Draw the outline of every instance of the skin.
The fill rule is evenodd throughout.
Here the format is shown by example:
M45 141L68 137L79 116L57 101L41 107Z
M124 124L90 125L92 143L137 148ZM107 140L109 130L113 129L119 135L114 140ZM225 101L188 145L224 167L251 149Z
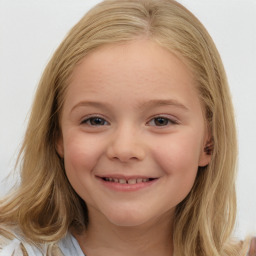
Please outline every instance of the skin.
M88 255L172 255L173 247L171 242L173 217L175 208L189 193L194 183L197 172L199 166L206 166L210 160L210 156L203 152L209 138L203 112L190 69L178 57L150 40L135 40L127 43L104 46L86 56L76 67L73 72L62 111L61 120L62 135L57 144L58 153L64 158L67 176L74 189L87 204L89 217L89 225L87 231L81 235L74 234L84 252ZM137 189L126 184L121 188L108 187L109 182L104 182L102 178L111 176L119 178L150 177L155 179L150 185Z

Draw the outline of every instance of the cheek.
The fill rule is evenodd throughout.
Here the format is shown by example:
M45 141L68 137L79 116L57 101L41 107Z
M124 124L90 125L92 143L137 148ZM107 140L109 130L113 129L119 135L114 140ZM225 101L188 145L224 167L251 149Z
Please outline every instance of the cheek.
M77 133L70 133L65 136L64 145L64 156L66 172L86 172L91 171L96 164L98 159L102 152L101 144L95 140L81 134Z
M102 153L102 148L100 142L94 139L91 139L83 134L75 132L77 133L69 133L65 134L64 147L64 157L65 169L67 177L70 183L73 188L85 202L90 201L90 197L91 185L91 178L94 174L93 172L96 165Z
M157 148L154 152L154 158L157 165L161 169L162 173L166 177L165 181L167 186L164 187L168 190L163 193L169 195L175 195L175 198L168 196L167 200L171 200L170 205L177 205L188 195L192 188L194 184L197 175L200 152L201 145L200 140L195 139L195 137L187 136L175 136L175 138L173 137L168 140L163 140L158 144Z
M201 138L200 138L194 134L186 133L188 134L174 134L169 136L169 138L165 138L162 140L157 142L157 146L154 152L154 157L159 165L165 173L172 175L180 175L185 178L186 176L190 177L194 177L196 173L198 168L201 150Z

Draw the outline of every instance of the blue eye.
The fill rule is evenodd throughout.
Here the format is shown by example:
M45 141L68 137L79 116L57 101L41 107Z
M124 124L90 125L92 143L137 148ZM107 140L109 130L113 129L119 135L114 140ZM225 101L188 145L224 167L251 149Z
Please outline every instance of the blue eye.
M154 126L167 126L172 124L176 124L178 123L174 121L164 117L157 117L155 118L154 118L148 122L149 125Z
M90 126L102 126L110 124L104 119L100 117L91 117L82 121L82 124L86 124Z

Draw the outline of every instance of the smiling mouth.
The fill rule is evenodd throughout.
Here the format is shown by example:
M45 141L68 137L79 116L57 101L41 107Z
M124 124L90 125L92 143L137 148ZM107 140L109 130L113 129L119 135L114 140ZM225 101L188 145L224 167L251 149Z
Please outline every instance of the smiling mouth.
M141 178L133 179L135 178L129 179L120 178L115 178L101 177L101 179L107 182L117 183L124 184L128 184L132 185L134 184L145 183L150 182L157 179L158 178Z

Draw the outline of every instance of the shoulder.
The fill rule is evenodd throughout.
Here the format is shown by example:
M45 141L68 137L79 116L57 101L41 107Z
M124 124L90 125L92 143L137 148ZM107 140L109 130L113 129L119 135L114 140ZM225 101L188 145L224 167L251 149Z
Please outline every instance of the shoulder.
M78 242L74 236L70 233L68 232L66 236L62 239L59 241L58 245L60 249L63 253L63 254L69 256L67 255L81 256L85 256L85 255L80 247Z
M19 256L28 255L28 254L22 242L15 234L5 227L1 226L0 229L0 256L10 256L14 255L15 256Z
M250 256L256 256L256 237L255 237L251 239L250 246L249 250L247 255Z
M44 245L40 246L40 248L34 245L27 243L21 236L17 235L17 233L12 230L8 229L5 227L0 226L0 256L41 256L48 255L49 251L51 256L63 256L58 246L55 244L48 245Z

